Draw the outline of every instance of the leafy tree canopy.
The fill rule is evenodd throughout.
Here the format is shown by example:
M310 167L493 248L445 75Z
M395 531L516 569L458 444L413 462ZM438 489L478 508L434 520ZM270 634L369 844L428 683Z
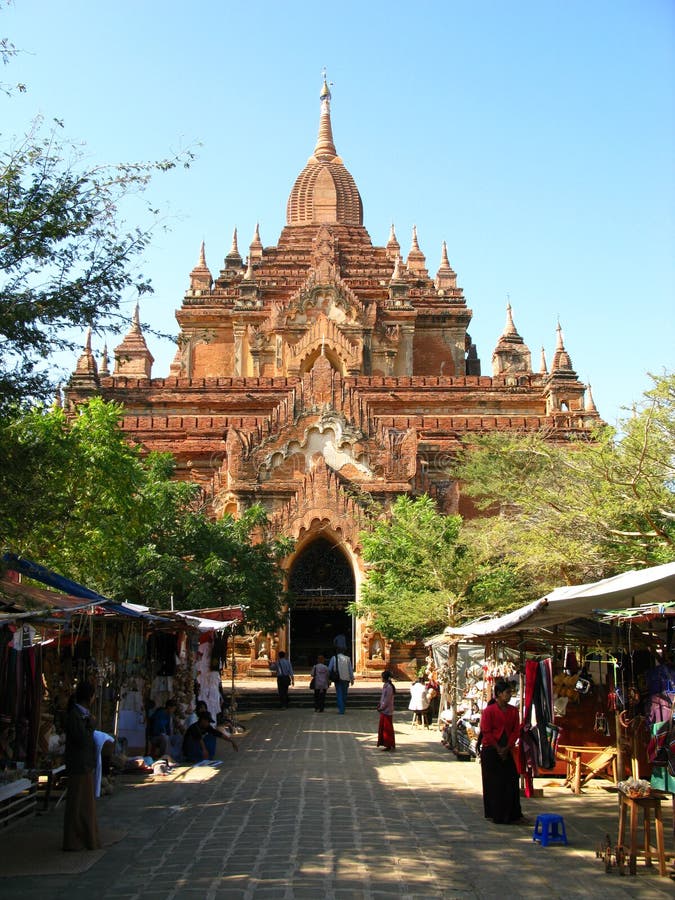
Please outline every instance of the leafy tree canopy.
M0 410L17 403L28 404L51 397L54 387L47 360L55 352L75 349L71 330L86 327L118 331L126 324L119 311L122 299L136 299L153 288L136 267L159 220L159 212L148 205L142 218L148 227L128 227L121 213L132 197L137 201L156 173L189 165L194 156L189 150L156 162L93 166L87 162L81 147L69 142L62 136L63 123L56 119L47 129L39 117L21 139L0 134ZM7 66L18 52L9 39L0 36L0 61ZM24 91L26 86L0 83L0 94L7 103L14 90ZM0 0L0 11L6 3Z
M503 559L535 588L538 595L557 585L593 580L628 569L649 566L675 559L675 376L653 377L654 387L645 394L643 402L622 424L622 433L606 427L597 432L594 441L555 442L545 433L514 436L490 435L470 441L454 473L462 481L463 490L487 516L466 523L466 539Z
M415 499L405 496L397 498L388 517L376 522L372 530L361 534L363 557L367 564L367 574L360 600L351 607L356 615L372 615L374 627L390 638L403 640L420 638L443 628L453 616L458 599L455 571L464 549L459 542L461 517L440 515L433 500L426 495Z
M247 618L252 627L272 627L277 621L283 599L279 559L290 550L287 542L266 539L266 516L260 507L251 508L237 521L227 517L217 522L210 519L199 485L174 480L175 462L170 455L151 454L144 458L138 447L129 446L120 424L123 408L95 397L70 419L59 409L15 410L0 420L0 468L6 476L0 480L0 516L3 546L117 599L135 601L155 607L169 608L172 596L175 608L184 609L241 604L247 607Z
M44 361L54 352L76 348L67 329L86 326L119 329L125 324L118 308L128 293L136 297L151 290L150 283L135 270L135 264L150 240L151 228L126 228L119 211L126 197L142 193L156 172L169 170L181 161L188 166L190 155L153 163L87 167L81 150L59 138L60 122L44 133L39 119L30 132L19 143L6 142L0 153L0 407L9 403L47 397L54 388ZM158 211L147 211L156 219Z

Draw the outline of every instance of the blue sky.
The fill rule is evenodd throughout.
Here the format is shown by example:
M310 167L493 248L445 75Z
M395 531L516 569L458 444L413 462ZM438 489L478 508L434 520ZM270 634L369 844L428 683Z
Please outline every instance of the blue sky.
M154 182L148 198L162 209L171 230L158 232L142 264L156 291L142 302L141 319L161 331L176 333L175 318L203 239L211 272L219 271L236 224L243 255L259 221L263 244L274 245L284 224L286 199L316 140L322 67L333 84L332 120L335 143L363 196L365 224L375 244L385 244L393 221L405 257L414 223L431 273L438 269L442 239L474 315L470 328L486 375L491 373L491 353L504 325L508 295L518 330L531 349L536 369L542 344L551 363L558 317L577 374L592 386L598 410L611 424L651 385L646 373L675 369L675 4L670 0L582 0L400 2L205 2L194 4L169 0L16 0L0 9L0 31L22 52L0 75L4 82L26 82L27 93L0 98L1 140L26 130L35 114L65 120L64 134L83 143L91 163L159 159L188 146L198 150L193 167L163 175ZM174 347L149 337L155 376L167 375Z

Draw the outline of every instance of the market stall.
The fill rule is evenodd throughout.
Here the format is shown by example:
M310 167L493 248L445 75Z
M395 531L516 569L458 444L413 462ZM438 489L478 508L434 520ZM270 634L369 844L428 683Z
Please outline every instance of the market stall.
M516 656L521 708L527 735L535 738L536 757L547 771L563 771L572 789L578 792L589 778L604 775L615 781L629 774L635 778L650 773L647 755L648 727L671 719L675 687L673 624L675 620L675 562L643 570L630 572L590 584L557 588L546 596L501 617L476 620L460 628L448 628L441 638L450 644L473 643L482 647L484 654L481 704L487 702L497 668ZM542 703L550 703L551 716L546 713L546 706L535 715L528 703L528 669L531 681L545 667ZM452 698L456 708L462 698Z
M3 800L23 791L22 780L45 789L46 798L63 770L64 725L67 702L76 685L86 679L96 687L93 711L99 728L113 737L114 751L120 758L143 757L147 748L147 712L150 704L161 705L170 696L177 698L179 723L193 711L197 699L205 699L216 720L222 711L221 679L230 633L243 618L241 607L187 613L155 612L145 606L114 602L35 563L7 554L3 560L9 568L0 580L0 786L4 786ZM27 582L26 578L50 586L48 590Z

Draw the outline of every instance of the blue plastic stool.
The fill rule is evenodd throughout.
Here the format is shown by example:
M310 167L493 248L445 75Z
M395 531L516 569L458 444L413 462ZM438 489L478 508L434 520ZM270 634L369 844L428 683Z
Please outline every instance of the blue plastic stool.
M543 848L553 843L568 844L565 827L564 820L561 815L553 814L543 814L537 816L533 834L533 841L539 841Z

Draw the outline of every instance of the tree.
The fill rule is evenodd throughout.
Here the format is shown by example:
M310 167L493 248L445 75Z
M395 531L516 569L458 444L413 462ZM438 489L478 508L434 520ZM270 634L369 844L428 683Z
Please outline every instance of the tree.
M7 405L44 400L53 394L52 376L45 361L57 351L76 349L68 329L85 327L119 331L126 323L119 310L121 301L131 292L133 300L152 289L149 281L133 268L148 244L159 213L148 205L149 226L128 228L121 213L129 197L142 195L154 175L182 165L188 168L194 156L189 150L167 159L146 163L92 166L85 163L82 149L59 136L64 124L56 119L47 131L38 117L22 140L6 139L0 151L0 414ZM6 66L18 52L8 38L0 38L0 59ZM10 96L13 88L0 82L0 93ZM23 92L26 86L19 84L16 89Z
M396 499L388 516L375 523L372 530L361 534L363 557L367 564L367 574L360 600L352 605L352 613L372 617L374 627L390 639L413 640L427 636L460 619L467 586L466 546L460 540L462 519L458 516L445 516L439 513L433 500L426 495L415 499L404 495Z
M263 629L276 625L283 601L279 559L290 550L288 542L265 540L266 517L260 506L249 509L237 522L229 517L215 523L208 515L206 498L197 484L175 481L175 460L169 454L142 455L140 448L129 444L121 426L122 406L94 398L68 418L61 409L14 410L0 425L0 517L3 548L22 554L118 600L134 600L154 607L169 608L172 594L177 608L187 609L239 604L246 606L249 625Z
M653 378L654 388L646 393L642 404L622 423L623 435L605 426L591 441L554 442L547 433L512 436L494 435L481 437L469 442L453 474L461 480L464 494L471 496L484 516L467 523L467 539L505 561L541 594L557 585L595 580L631 568L639 568L675 559L675 377L670 374Z
M250 507L237 521L230 516L215 521L209 517L205 500L198 485L174 480L176 462L169 454L150 454L146 463L150 475L138 501L144 509L147 526L126 557L110 575L111 590L116 597L150 604L156 608L196 609L240 604L246 607L246 621L249 627L259 630L271 630L279 624L284 597L280 561L291 550L290 541L265 539L266 514L260 506Z
M4 475L0 483L0 517L2 521L3 542L9 548L54 568L74 579L100 589L104 587L109 569L123 555L143 524L143 513L135 499L145 478L139 450L128 444L120 427L121 406L95 399L79 408L75 417L69 420L61 409L34 408L26 412L17 411L0 423L0 462Z
M67 329L86 326L119 329L125 324L118 307L129 290L136 296L151 290L150 283L132 268L150 240L151 228L126 228L119 211L128 195L142 193L155 173L173 168L180 160L171 159L153 163L86 167L80 149L62 142L58 136L59 122L44 136L39 120L21 142L0 152L0 409L9 403L48 397L54 388L44 362L53 352L76 348ZM188 166L192 154L184 154L183 163Z

